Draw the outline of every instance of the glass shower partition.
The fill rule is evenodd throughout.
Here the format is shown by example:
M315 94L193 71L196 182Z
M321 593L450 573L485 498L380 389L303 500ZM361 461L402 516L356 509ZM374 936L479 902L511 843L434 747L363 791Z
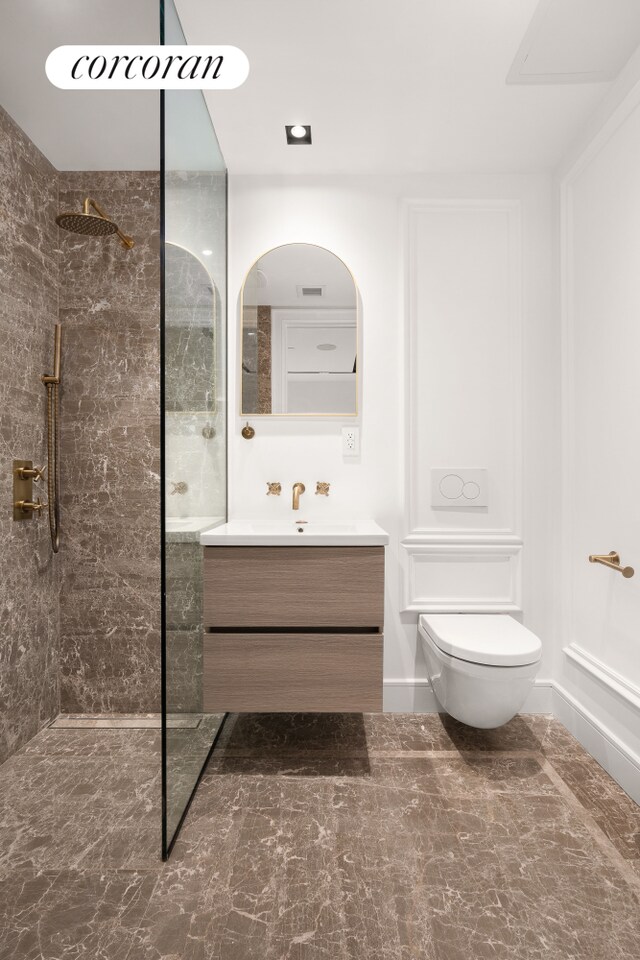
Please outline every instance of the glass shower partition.
M227 178L225 164L201 90L166 91L162 96L161 212L162 216L162 361L163 605L162 670L163 858L168 856L223 721L223 715L206 713L203 703L203 673L202 556L199 533L226 520L226 272ZM172 0L161 3L161 35L165 44L182 44L186 42Z

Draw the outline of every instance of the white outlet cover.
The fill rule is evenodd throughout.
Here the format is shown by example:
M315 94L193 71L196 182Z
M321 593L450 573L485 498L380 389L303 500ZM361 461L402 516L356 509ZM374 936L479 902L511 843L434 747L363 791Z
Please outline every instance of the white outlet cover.
M360 453L360 445L359 428L356 426L342 427L342 453L344 457L357 457Z
M488 507L488 478L486 469L441 468L431 470L431 507Z

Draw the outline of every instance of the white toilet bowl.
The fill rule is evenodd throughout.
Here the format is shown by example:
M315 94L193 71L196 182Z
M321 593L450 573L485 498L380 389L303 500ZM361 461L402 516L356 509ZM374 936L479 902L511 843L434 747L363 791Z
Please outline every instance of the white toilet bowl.
M507 723L524 704L540 665L542 647L538 637L507 614L434 614L419 616L418 630L433 690L444 711L464 723L478 728L494 728Z

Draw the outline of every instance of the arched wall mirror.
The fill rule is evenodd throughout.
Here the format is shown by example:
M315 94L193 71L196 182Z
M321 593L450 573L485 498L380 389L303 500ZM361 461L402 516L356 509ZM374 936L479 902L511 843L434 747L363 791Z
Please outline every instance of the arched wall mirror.
M165 385L166 407L169 411L177 413L197 412L214 413L216 408L216 356L215 329L217 292L207 269L197 257L184 247L168 242L165 246L165 286L166 292L165 315Z
M358 309L357 290L353 276L342 260L327 249L307 243L292 243L273 248L255 262L246 276L241 297L241 416L356 416L358 389Z

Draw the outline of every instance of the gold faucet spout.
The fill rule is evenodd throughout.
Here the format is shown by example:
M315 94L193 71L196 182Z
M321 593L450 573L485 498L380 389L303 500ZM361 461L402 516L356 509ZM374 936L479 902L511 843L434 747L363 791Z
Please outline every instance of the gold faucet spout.
M300 495L305 492L305 485L301 482L296 482L293 486L293 498L292 505L294 510L299 510L299 503Z

